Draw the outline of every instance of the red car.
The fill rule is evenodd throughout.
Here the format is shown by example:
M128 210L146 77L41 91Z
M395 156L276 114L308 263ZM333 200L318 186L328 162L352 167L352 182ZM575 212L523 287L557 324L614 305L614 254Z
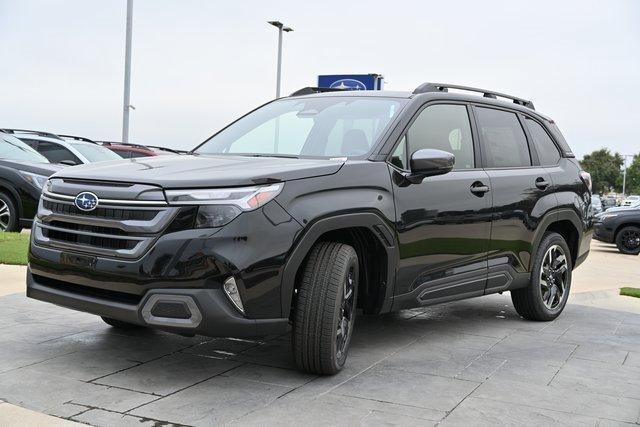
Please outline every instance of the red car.
M167 148L154 146L147 146L139 144L135 144L119 142L102 141L98 141L100 144L114 152L123 158L131 158L148 157L162 155L174 155L187 153L185 151L175 150Z

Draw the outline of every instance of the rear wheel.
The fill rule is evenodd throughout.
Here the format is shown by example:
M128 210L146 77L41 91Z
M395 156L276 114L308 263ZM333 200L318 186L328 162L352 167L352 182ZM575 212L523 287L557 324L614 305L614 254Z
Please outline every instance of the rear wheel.
M621 253L625 254L638 255L640 252L640 228L635 226L628 226L623 228L617 233L615 242L618 249Z
M126 330L141 329L145 327L143 326L126 322L111 318L102 316L102 320L109 325L115 328L120 329Z
M512 301L517 312L524 318L529 320L546 321L552 320L559 316L566 304L570 290L572 274L572 262L569 248L562 236L557 233L551 232L544 235L536 252L532 271L528 287L511 291Z
M351 246L335 242L321 242L312 249L304 268L302 279L299 285L295 313L292 345L297 366L307 372L317 374L334 374L340 371L344 365L347 357L356 315L358 279L359 275L357 254Z
M6 194L0 191L0 232L16 232L20 231L19 222L18 211L13 199Z

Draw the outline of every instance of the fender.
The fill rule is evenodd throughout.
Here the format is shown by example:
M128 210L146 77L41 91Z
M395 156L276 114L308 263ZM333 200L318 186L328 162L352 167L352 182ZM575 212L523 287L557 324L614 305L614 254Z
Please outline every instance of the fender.
M21 199L18 193L10 182L4 179L0 178L0 191L4 190L6 189L14 199L16 203L16 207L18 211L18 219L22 218L23 214L23 209Z
M296 273L317 239L326 232L344 228L357 227L365 227L371 230L378 239L387 252L387 272L385 298L381 312L385 312L391 309L395 276L395 269L399 255L395 234L387 221L377 214L372 212L358 212L356 213L341 214L320 218L309 225L298 239L287 259L283 271L281 285L281 300L283 316L288 317L291 308L293 291L295 285Z
M545 215L538 225L533 241L532 248L533 252L537 249L544 234L551 224L561 221L566 220L570 221L576 229L578 237L578 252L581 246L583 235L581 231L583 228L582 221L575 211L568 209L556 209ZM530 272L532 268L531 264L534 257L532 256L530 260L528 269ZM576 254L576 259L578 259L580 254Z

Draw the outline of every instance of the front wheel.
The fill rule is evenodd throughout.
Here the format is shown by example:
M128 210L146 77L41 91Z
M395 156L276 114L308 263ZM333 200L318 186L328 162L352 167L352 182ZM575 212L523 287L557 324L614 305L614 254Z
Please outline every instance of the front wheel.
M308 257L298 289L292 341L294 357L297 365L300 369L313 374L334 374L340 371L345 363L353 330L356 313L359 270L357 253L350 245L334 242L322 242L313 247Z
M533 268L528 287L511 291L512 301L517 312L525 319L540 321L549 321L558 317L565 307L570 290L572 274L572 261L568 245L562 236L554 232L548 232L543 238L535 254Z
M621 253L625 254L636 255L640 254L640 228L635 226L628 226L623 228L617 233L615 242L618 249Z
M14 203L13 199L6 194L0 191L0 232L19 232L20 230L18 214L18 210Z

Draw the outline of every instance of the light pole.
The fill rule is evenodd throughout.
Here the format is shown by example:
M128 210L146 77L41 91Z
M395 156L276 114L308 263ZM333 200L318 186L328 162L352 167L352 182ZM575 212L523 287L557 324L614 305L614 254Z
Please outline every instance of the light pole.
M621 155L623 158L624 169L623 174L623 185L622 192L624 197L626 197L626 182L627 164L627 160L626 162L627 157L635 157L632 155Z
M281 76L282 49L283 32L289 32L293 31L293 29L284 25L284 24L279 21L268 21L269 24L275 26L278 30L278 42L277 65L277 71L276 94L276 98L280 98Z
M129 130L129 114L132 107L130 104L130 85L131 63L132 24L133 0L127 0L126 32L125 59L124 89L123 106L122 140L122 142L128 142Z

